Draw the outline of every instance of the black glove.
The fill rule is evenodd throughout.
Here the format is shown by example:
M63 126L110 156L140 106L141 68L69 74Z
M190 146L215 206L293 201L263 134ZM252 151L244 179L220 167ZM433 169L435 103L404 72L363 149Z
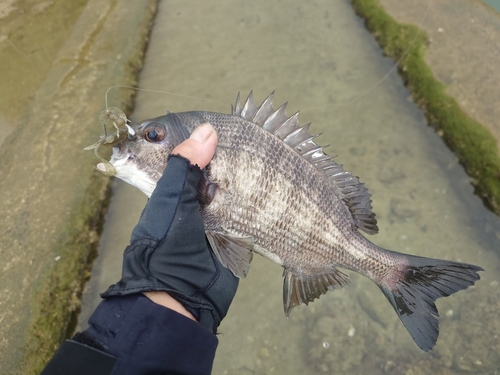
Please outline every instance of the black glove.
M228 310L238 286L238 279L216 259L207 241L197 199L197 189L202 173L198 166L193 166L187 159L173 154L169 159L167 166L143 212L139 221L132 233L131 244L125 249L122 275L122 279L100 296L107 297L152 291L166 291L186 307L198 320L203 327L214 333Z

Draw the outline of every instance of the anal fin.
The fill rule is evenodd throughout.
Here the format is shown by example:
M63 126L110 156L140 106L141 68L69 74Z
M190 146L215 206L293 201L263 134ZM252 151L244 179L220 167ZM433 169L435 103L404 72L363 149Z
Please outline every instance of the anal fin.
M284 273L284 277L283 298L285 315L288 316L293 308L303 303L307 305L315 299L326 293L330 289L335 289L347 286L350 282L349 276L334 268L315 270L306 274L302 273L295 273L291 270L285 268Z
M243 237L235 236L225 233L206 231L207 237L214 253L223 266L227 268L238 278L245 278L248 274L253 256L252 250L254 245L254 241L252 237Z

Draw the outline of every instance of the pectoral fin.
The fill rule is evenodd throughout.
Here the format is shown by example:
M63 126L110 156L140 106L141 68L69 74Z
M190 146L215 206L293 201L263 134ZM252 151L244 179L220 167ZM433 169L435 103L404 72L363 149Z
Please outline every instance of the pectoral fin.
M230 270L237 278L244 278L247 276L253 256L252 250L254 245L254 241L252 237L239 237L224 233L207 231L206 234L213 251L222 265Z
M284 273L284 279L283 298L285 315L288 316L294 307L303 303L307 305L315 299L326 293L331 288L341 288L348 285L350 282L349 276L334 268L310 271L307 274L295 272L285 268Z

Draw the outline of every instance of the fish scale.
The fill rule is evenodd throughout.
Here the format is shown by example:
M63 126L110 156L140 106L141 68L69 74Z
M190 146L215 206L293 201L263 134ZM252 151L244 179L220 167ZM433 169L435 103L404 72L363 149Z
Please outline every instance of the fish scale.
M305 232L302 228L306 222L318 222L322 221L311 218L311 212L318 212L317 219L322 215L327 215L332 219L336 218L343 222L342 217L351 214L332 197L335 193L329 184L321 184L317 179L326 179L322 174L303 159L296 160L298 167L286 170L284 174L272 167L280 159L293 159L296 154L284 142L279 142L269 133L262 132L255 134L244 127L237 132L239 124L232 122L230 135L222 138L216 158L210 168L209 179L218 185L224 192L230 191L235 200L231 199L230 206L243 207L243 215L239 217L232 215L232 222L238 223L240 228L248 228L250 222L259 222L260 233L245 232L233 233L242 236L253 236L256 244L265 251L269 249L284 262L298 271L330 266L335 258L340 259L345 257L336 254L331 245L321 241L323 236ZM249 217L246 213L251 211L257 202L251 198L255 191L247 186L248 173L246 165L261 171L260 175L265 181L259 181L258 185L272 185L275 193L271 195L263 191L260 201L268 202L267 206L259 208L262 215ZM225 211L213 203L205 207L202 212L206 215L205 223L207 231L216 230L221 222L228 222L227 218L220 215L211 215L210 210ZM279 214L276 210L287 216L288 220L275 219L282 224L280 233L276 233L277 226L265 213ZM230 186L220 186L218 180L231 180L225 174L233 176L236 183ZM248 163L245 154L260 161L256 165L263 165L262 169ZM236 170L228 170L224 164L217 163L218 158L223 158L228 161L227 165L235 166ZM336 231L339 225L329 219L329 233ZM215 116L209 114L205 119L215 124L221 123ZM256 153L252 146L253 142L265 145ZM301 237L300 241L291 242L288 233L294 233L294 237ZM225 134L225 127L215 126L218 133ZM315 257L305 258L310 254L318 254L322 261L317 261ZM290 199L294 204L284 205L279 203ZM316 225L310 224L306 226L312 230ZM286 185L295 186L296 189L286 188ZM338 206L338 213L334 215L335 206ZM316 206L323 207L321 211L316 210ZM243 138L239 134L251 135ZM323 263L326 257L330 263ZM300 182L306 186L301 186L296 182ZM304 258L300 253L307 254ZM290 154L285 156L285 151ZM269 242L274 242L270 247ZM345 267L350 266L346 262ZM309 264L303 261L308 260Z
M424 351L432 350L439 334L436 300L467 288L479 280L480 267L463 263L420 257L383 249L372 243L360 233L376 234L378 230L368 191L358 178L333 161L314 140L318 136L310 134L309 125L299 126L297 113L288 118L285 104L275 110L272 103L274 94L269 95L260 106L256 105L251 92L242 106L238 96L231 115L200 111L173 113L141 122L133 128L125 128L124 121L114 123L117 134L104 136L89 149L108 144L114 149L111 161L98 164L97 168L107 174L113 174L150 195L162 173L172 150L203 122L210 122L218 134L218 145L214 157L205 170L199 190L200 207L208 240L217 258L239 278L247 275L254 252L282 265L284 270L283 302L286 316L297 305L309 303L331 289L340 288L349 284L349 277L336 267L353 270L371 279L381 290L391 304L417 345Z

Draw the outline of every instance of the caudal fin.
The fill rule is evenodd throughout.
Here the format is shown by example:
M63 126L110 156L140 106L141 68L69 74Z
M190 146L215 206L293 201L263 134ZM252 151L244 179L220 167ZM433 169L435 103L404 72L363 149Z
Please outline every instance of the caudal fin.
M394 308L406 328L417 345L425 352L432 350L436 343L439 333L438 320L439 314L434 301L438 298L448 296L460 290L466 289L480 279L478 271L485 271L480 267L468 264L434 259L404 255L405 265L396 274L392 274L378 284L381 289Z

